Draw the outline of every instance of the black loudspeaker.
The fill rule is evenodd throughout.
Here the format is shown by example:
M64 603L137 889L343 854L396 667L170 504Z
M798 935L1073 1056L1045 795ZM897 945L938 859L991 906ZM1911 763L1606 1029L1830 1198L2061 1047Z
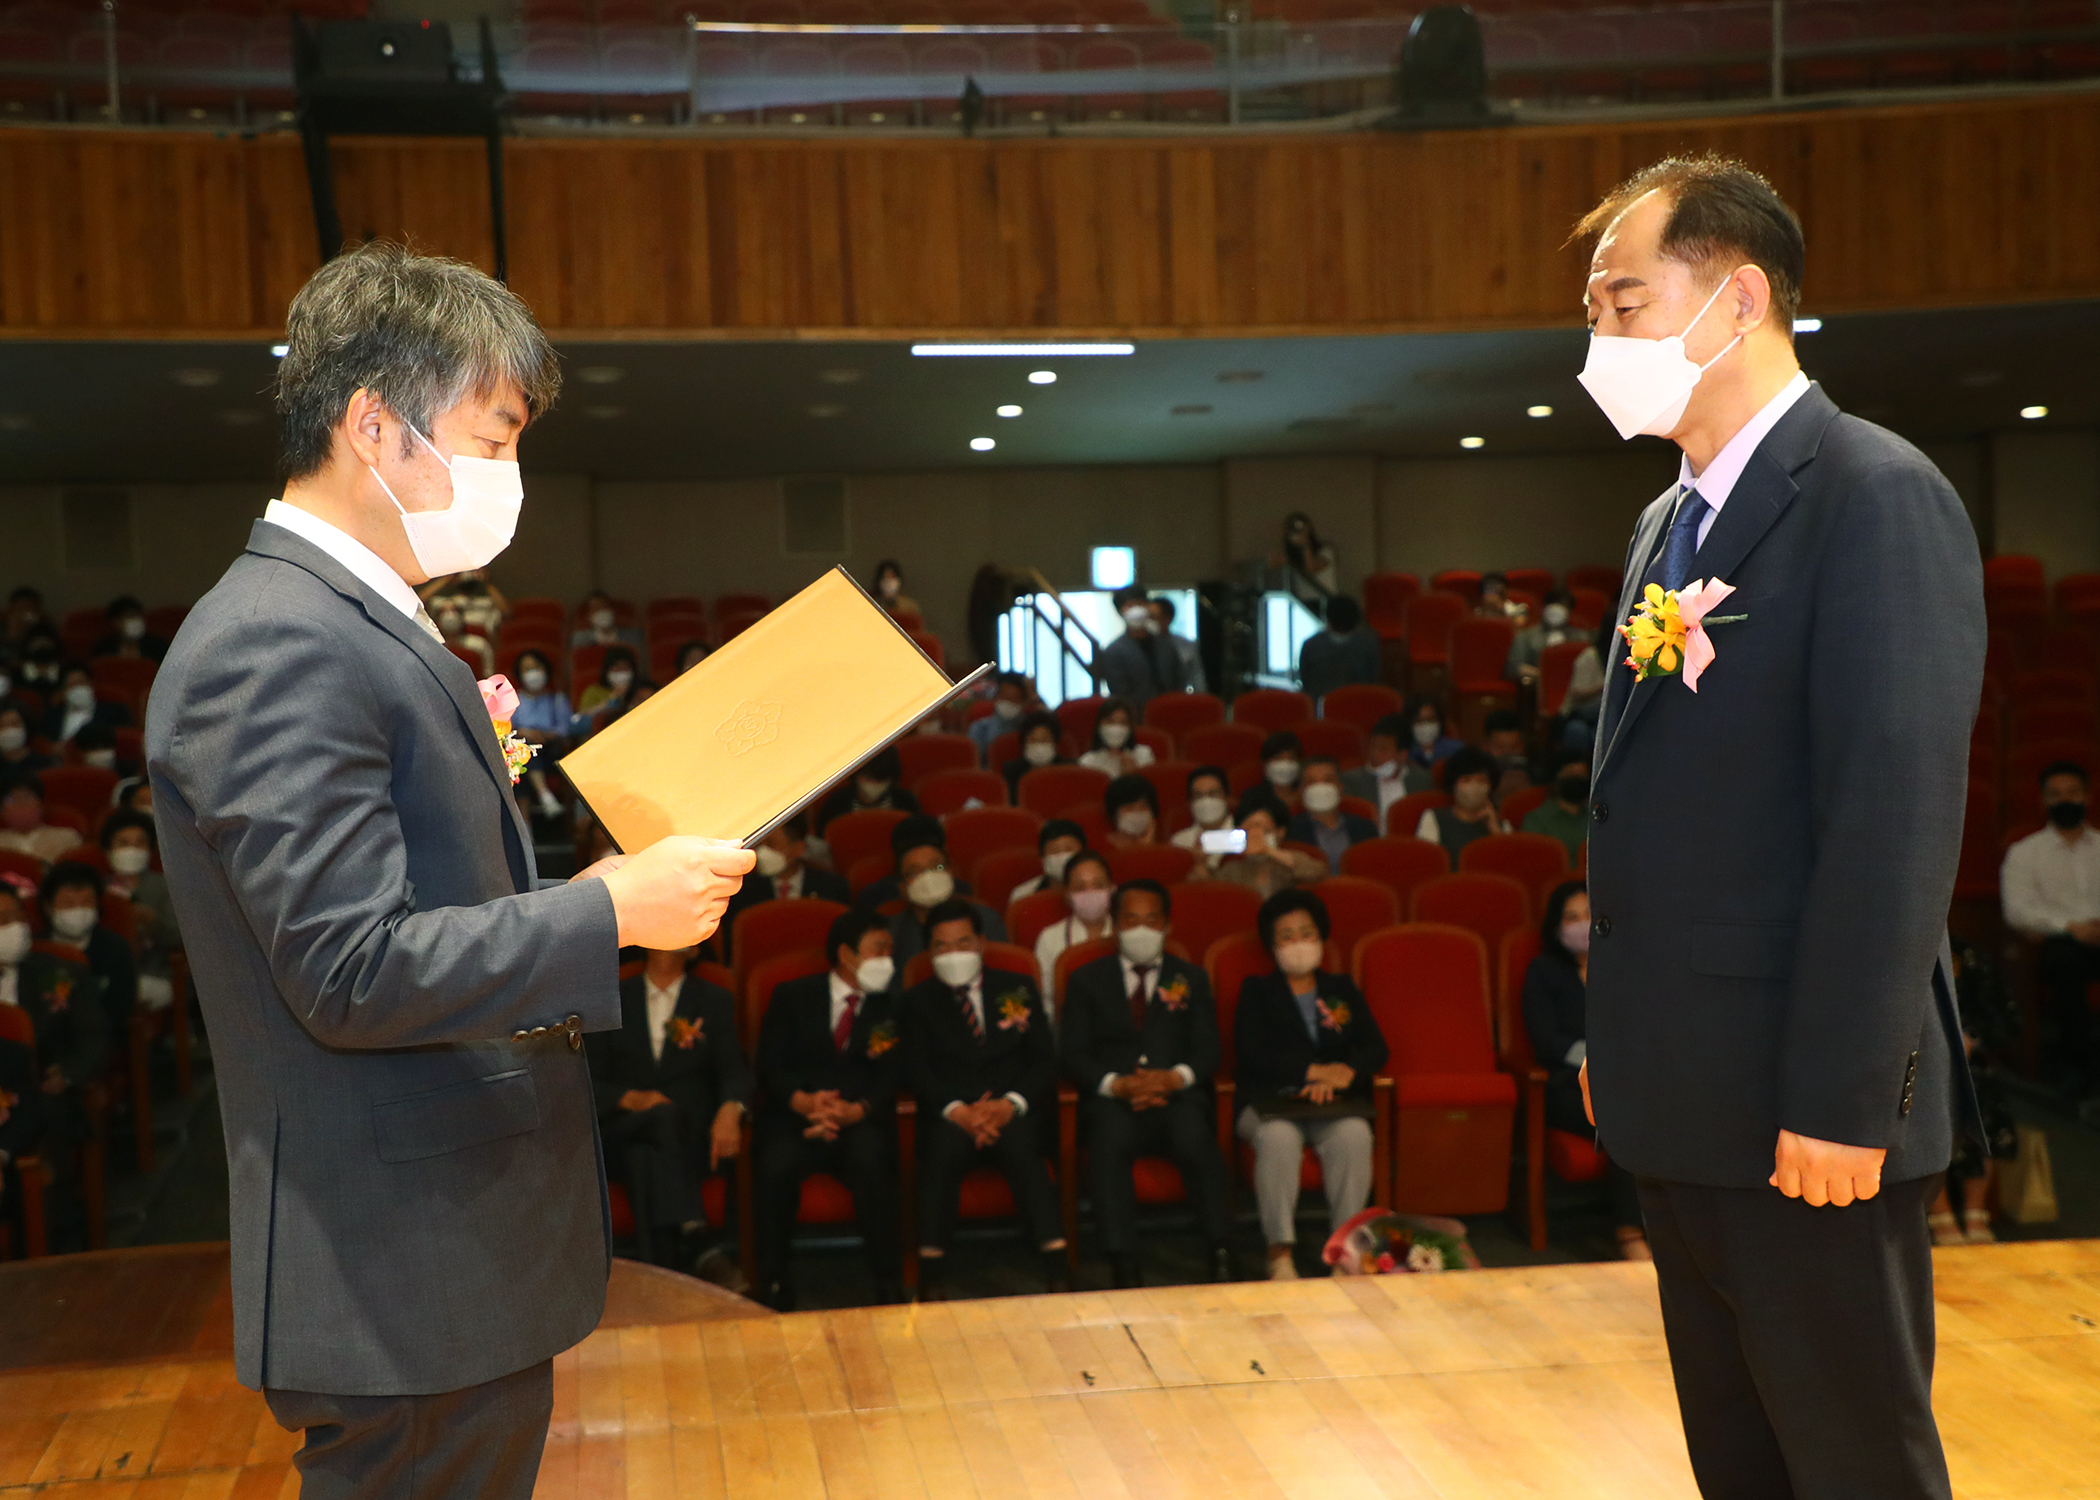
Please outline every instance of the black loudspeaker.
M415 22L348 20L325 23L317 29L315 60L319 77L335 81L449 84L457 80L450 28L444 21Z
M1400 54L1397 83L1401 119L1409 123L1478 123L1492 117L1486 98L1487 81L1483 38L1473 10L1460 4L1424 9L1411 23Z

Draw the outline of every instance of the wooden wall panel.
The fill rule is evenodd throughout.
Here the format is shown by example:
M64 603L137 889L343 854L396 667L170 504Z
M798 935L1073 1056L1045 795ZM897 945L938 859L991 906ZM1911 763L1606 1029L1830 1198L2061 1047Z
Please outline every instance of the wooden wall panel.
M1578 318L1583 251L1564 244L1569 224L1616 179L1666 152L1708 148L1742 156L1769 174L1808 226L1807 305L1819 312L2100 296L2100 98L2072 95L1707 120L1410 135L1350 134L1001 141L922 140L516 139L507 144L511 282L558 333L615 337L888 337L1060 330L1144 336L1562 325ZM280 329L286 302L317 262L302 159L295 138L23 130L0 134L0 337L266 336ZM334 147L341 219L351 236L389 235L488 265L493 258L482 149L478 142L345 139Z

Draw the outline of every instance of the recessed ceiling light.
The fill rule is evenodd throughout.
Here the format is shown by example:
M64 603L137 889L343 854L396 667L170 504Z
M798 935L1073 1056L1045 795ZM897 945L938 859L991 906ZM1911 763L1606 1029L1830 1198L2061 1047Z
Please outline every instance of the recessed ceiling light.
M1015 418L1021 416L1024 408L1016 404L1002 404L996 408L996 415L1002 418Z
M2038 404L2022 407L2019 414L2023 419L2032 420L2039 420L2047 417L2050 409L2045 405Z
M848 385L856 383L863 378L864 373L861 369L850 367L833 367L820 371L818 377L822 382L837 385Z
M593 385L608 385L616 383L623 379L625 371L620 367L608 365L595 365L580 368L577 373L579 378L583 383Z
M1030 373L1027 377L1029 383L1036 385L1047 385L1054 384L1058 378L1056 372L1048 370L1037 370Z
M1210 414L1213 410L1211 405L1199 403L1192 403L1173 406L1170 410L1171 414L1177 416L1193 416Z
M584 407L584 415L595 420L613 420L623 416L625 408L617 405L602 404Z
M1217 377L1219 383L1249 383L1258 381L1264 378L1264 372L1259 370L1236 370L1220 372Z
M282 359L289 354L289 346L286 342L271 345L270 352L273 357Z
M1459 440L1461 448L1469 450L1476 450L1485 446L1485 438L1478 436L1465 436Z
M807 414L815 418L826 419L836 417L844 413L846 409L843 405L831 403L821 403L812 405L807 408Z
M263 413L251 408L228 408L215 413L216 419L223 424L231 426L244 426L255 425L261 422Z
M1553 414L1553 406L1546 404L1536 404L1526 407L1526 415L1531 418L1537 419L1550 418Z
M1135 353L1135 344L1106 342L1102 343L1005 343L983 344L949 343L914 344L912 354L918 357L1012 357L1128 356Z
M995 439L985 436L971 438L969 446L973 450L979 452L988 452L996 447Z
M178 385L191 389L206 389L217 385L223 377L220 370L210 367L180 367L170 371L170 378Z
M1793 322L1793 331L1797 334L1803 334L1819 332L1822 328L1822 319L1815 317L1796 317Z

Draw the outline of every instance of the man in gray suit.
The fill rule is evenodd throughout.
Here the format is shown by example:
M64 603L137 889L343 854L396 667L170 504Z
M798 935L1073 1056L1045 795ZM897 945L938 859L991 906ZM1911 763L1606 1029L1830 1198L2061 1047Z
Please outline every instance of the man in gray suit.
M706 840L673 838L564 882L540 882L503 753L470 670L444 648L413 590L432 577L484 565L509 541L519 507L516 442L558 388L554 354L523 303L473 267L372 244L331 261L294 299L278 384L284 487L225 576L188 616L153 687L147 753L164 860L212 1036L229 1165L237 1373L305 1443L297 1459L307 1497L530 1496L551 1410L551 1360L599 1322L609 1264L608 1217L582 1032L620 1026L616 952L623 943L673 949L707 937L753 856Z

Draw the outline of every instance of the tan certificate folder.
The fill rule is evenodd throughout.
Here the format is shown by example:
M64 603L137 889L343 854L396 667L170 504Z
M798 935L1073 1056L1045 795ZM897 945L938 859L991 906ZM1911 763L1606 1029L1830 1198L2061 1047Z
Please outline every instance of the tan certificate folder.
M756 840L988 669L955 684L842 568L835 568L560 760L561 768L624 852L638 852L669 834L697 835L741 842Z

